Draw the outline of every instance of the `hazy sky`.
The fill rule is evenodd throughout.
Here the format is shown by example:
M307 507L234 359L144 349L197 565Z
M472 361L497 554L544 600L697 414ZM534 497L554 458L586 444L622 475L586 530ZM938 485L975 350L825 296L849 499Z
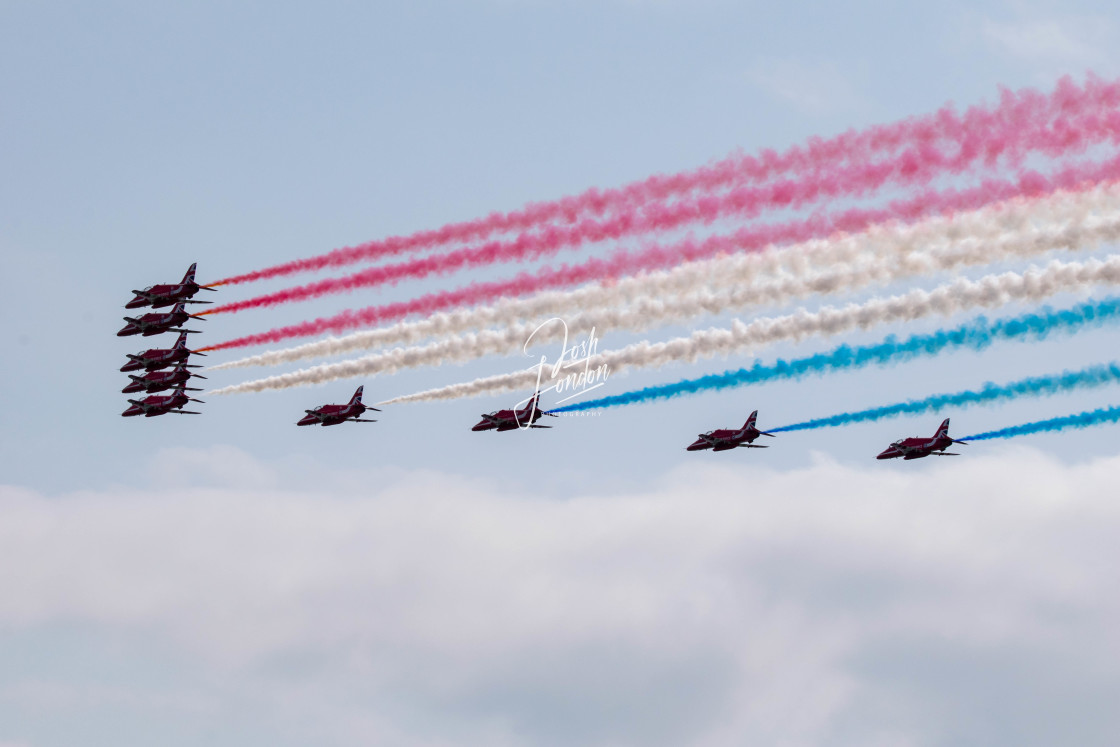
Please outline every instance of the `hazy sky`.
M1061 74L1120 76L1118 17L1112 3L797 4L705 1L328 3L0 3L0 338L5 399L0 421L0 747L90 744L805 745L1110 744L1120 727L1113 709L1120 679L1114 586L1116 428L972 446L964 458L881 465L871 458L896 437L932 433L941 415L780 436L768 451L696 455L683 450L699 431L738 425L756 408L762 427L1114 359L1115 331L861 372L625 408L526 434L470 433L479 412L513 404L508 397L387 408L376 425L306 430L292 426L306 407L343 400L362 382L371 401L523 366L517 356L285 392L207 398L202 418L121 419L124 356L168 338L114 338L131 288L178 279L194 260L204 281L343 246L702 164L738 149L750 153L938 109L995 100L1001 88L1050 87ZM457 285L458 276L211 319L192 343L209 343L293 321ZM1115 403L1120 393L1103 391L951 413L956 435ZM612 378L604 394L746 364L746 356ZM963 321L966 315L845 337L854 343ZM835 340L768 348L762 361L831 349ZM248 377L237 371L208 373L214 388ZM600 330L606 348L644 337ZM231 301L282 282L212 294Z

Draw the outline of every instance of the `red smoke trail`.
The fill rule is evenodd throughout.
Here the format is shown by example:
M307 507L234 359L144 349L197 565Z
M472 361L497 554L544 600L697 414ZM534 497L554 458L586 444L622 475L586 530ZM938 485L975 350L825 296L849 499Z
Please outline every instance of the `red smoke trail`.
M1028 89L1017 92L1002 90L999 105L975 105L959 116L949 104L932 114L845 133L829 139L812 138L803 146L795 146L782 153L764 149L757 157L736 155L701 168L672 175L656 175L617 189L591 189L579 195L546 202L532 203L517 211L495 214L476 220L445 225L440 229L366 243L220 280L216 285L239 283L340 266L453 243L477 240L502 232L531 230L551 221L573 224L588 218L632 210L646 203L686 196L695 191L707 191L765 181L786 174L813 173L904 149L956 143L964 156L976 148L975 140L991 128L1032 127L1053 117L1088 113L1120 106L1120 81L1107 83L1091 75L1081 88L1066 76L1049 95ZM999 154L981 153L991 165Z
M1101 137L1116 140L1120 132L1120 110L1108 113L1061 120L1054 125L1028 131L1014 123L972 141L970 151L947 155L932 146L907 150L887 161L856 165L794 181L785 180L760 187L744 187L716 196L708 196L669 205L660 203L626 212L604 221L587 220L570 227L552 226L541 232L523 234L513 241L493 241L482 245L390 265L374 267L340 278L333 278L207 309L201 314L215 314L276 305L412 279L500 262L531 260L590 242L613 240L642 233L669 230L693 223L709 224L721 218L751 219L767 208L797 208L824 198L865 196L891 181L907 186L924 185L940 175L959 173L979 157L992 158L1012 152L1017 160L1025 152L1036 150L1049 154L1076 150Z
M712 257L722 252L757 251L769 245L799 242L840 232L856 233L870 226L893 221L912 221L929 215L974 210L991 203L1018 197L1037 197L1061 188L1072 191L1087 189L1100 182L1120 179L1120 155L1102 164L1067 166L1049 177L1033 171L1021 174L1015 181L987 180L978 186L963 190L927 191L915 197L890 203L886 208L854 208L833 216L819 214L782 224L743 228L731 235L709 237L702 240L689 239L667 246L654 244L636 252L620 251L608 258L594 258L577 265L541 269L535 273L522 273L509 280L475 283L456 290L432 293L408 301L345 311L340 314L227 341L201 350L214 350L280 342L287 339L339 332L396 320L415 314L428 314L450 308L492 302L505 297L526 295L543 290L577 286L583 283L672 267L684 262Z

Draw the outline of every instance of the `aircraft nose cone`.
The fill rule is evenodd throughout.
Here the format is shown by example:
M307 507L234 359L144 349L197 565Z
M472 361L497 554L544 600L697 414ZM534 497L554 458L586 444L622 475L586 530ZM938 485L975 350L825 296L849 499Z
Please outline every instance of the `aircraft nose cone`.
M698 439L698 440L689 445L685 450L692 451L702 450L707 443L702 439Z
M891 458L894 454L894 449L889 448L877 455L876 459L883 460Z

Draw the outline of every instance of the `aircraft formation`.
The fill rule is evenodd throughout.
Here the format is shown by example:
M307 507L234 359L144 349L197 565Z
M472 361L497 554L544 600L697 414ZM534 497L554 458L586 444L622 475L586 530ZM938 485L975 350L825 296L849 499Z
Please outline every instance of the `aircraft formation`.
M547 428L544 415L586 412L776 381L897 365L959 351L986 352L994 342L1036 343L1120 322L1120 254L1115 249L1120 213L1120 81L1088 75L1082 83L1065 76L1051 91L1001 89L998 99L957 110L954 106L752 154L741 152L672 174L660 173L609 188L598 187L478 217L284 260L210 282L210 290L330 270L335 276L295 281L188 313L202 289L192 278L135 292L129 308L154 307L119 334L146 335L192 326L192 319L287 306L285 321L203 347L202 352L284 345L216 365L214 369L270 366L352 353L349 359L312 365L215 388L214 394L261 392L468 362L527 351L529 344L562 343L561 360L552 369L557 405L542 410L538 398L480 416L473 432ZM1120 382L1120 362L1100 361L1082 370L1040 375L762 430L754 422L705 432L679 446L693 452L767 448L782 433L1066 392ZM589 392L614 373L737 356L812 338L822 343L814 353L765 364L761 361L568 404L563 387ZM884 444L879 460L953 456L957 444L1120 421L1120 405L951 439L946 428ZM393 404L543 390L542 369L519 367L392 397ZM370 421L359 398L345 401L324 405L292 419L303 426ZM299 314L291 304L400 286L402 291L352 307ZM161 386L189 395L190 371L184 368L135 382L133 389ZM642 337L600 352L596 330L621 329ZM1051 298L1098 292L1109 294L1054 310ZM890 327L884 338L851 344L845 337ZM975 312L972 317L913 331L906 326ZM985 313L1014 303L1031 307L991 320ZM568 319L589 336L569 348Z
M133 290L134 297L124 306L129 309L173 307L170 312L150 312L137 317L123 317L126 324L116 335L120 337L137 335L151 336L168 332L179 333L172 348L155 348L127 355L128 361L119 369L129 375L130 383L122 389L122 393L150 395L142 399L128 399L129 406L121 415L152 417L168 414L201 414L183 409L191 402L203 403L187 394L201 389L189 386L192 379L207 378L189 370L202 367L189 362L191 355L206 355L187 347L187 336L199 332L182 327L191 320L206 321L203 317L188 313L185 305L212 303L192 298L201 290L214 290L195 281L197 262L189 267L180 283L154 285L141 290ZM471 430L506 432L515 430L552 428L536 421L556 414L540 409L540 393L536 391L523 406L483 414ZM753 442L761 436L774 437L774 433L762 431L756 425L758 413L755 409L740 429L718 429L699 434L696 440L685 448L689 451L726 451L739 448L769 448ZM364 386L359 386L347 404L327 404L307 410L296 426L328 426L351 422L373 423L378 421L362 417L365 413L381 411L362 402ZM967 444L948 436L949 419L945 419L932 438L907 438L894 442L876 457L880 460L899 458L910 460L932 456L957 456L945 450L953 444Z
M204 320L185 311L187 303L211 303L192 299L200 290L215 290L197 284L195 278L197 263L193 263L179 283L154 285L141 290L133 290L134 297L124 307L130 309L147 307L157 308L172 306L172 312L151 312L138 317L123 317L126 324L117 334L118 338L136 335L151 336L167 332L177 332L179 336L173 347L164 349L149 349L137 354L127 354L128 360L120 370L129 374L130 383L121 390L125 394L142 393L150 395L142 399L128 399L129 406L121 415L125 417L139 416L152 417L168 414L201 414L183 409L190 402L203 402L186 395L187 391L201 391L187 385L192 378L206 379L188 369L201 367L188 362L190 355L205 355L187 348L187 335L199 331L182 328L191 319ZM163 395L156 393L171 390L171 394Z
M719 429L699 434L696 440L685 448L689 451L726 451L738 448L769 448L765 445L752 443L760 436L773 437L777 434L759 430L756 424L758 413L755 409L740 429ZM523 406L482 414L481 420L472 427L472 431L494 431L501 432L553 427L536 423L543 416L558 416L539 408L540 393L536 392ZM952 439L948 434L950 420L946 418L931 438L912 437L896 441L877 456L878 460L901 458L906 461L932 456L955 456L960 454L945 451L953 444L968 445L965 441ZM364 385L358 387L347 404L329 404L305 411L305 415L296 425L336 425L345 422L378 422L360 417L367 411L381 411L362 403Z
M946 418L941 424L932 438L911 437L894 442L876 457L879 461L901 457L906 461L931 456L954 456L960 454L944 451L953 444L968 445L965 441L952 439L948 434L950 420ZM753 443L759 436L774 436L775 434L758 430L756 423L758 410L752 412L741 430L721 429L699 434L697 440L685 448L689 451L698 451L702 450L723 451L738 448L768 448L767 446Z

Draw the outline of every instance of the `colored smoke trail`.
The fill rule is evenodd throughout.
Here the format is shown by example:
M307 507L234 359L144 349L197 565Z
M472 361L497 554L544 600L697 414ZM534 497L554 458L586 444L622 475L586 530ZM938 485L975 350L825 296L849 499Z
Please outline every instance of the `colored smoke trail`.
M1086 190L1100 182L1120 179L1120 155L1101 164L1067 166L1049 177L1031 171L1014 181L989 180L973 188L961 190L928 191L916 197L891 203L887 208L870 209L854 208L832 216L818 215L784 224L744 228L729 236L717 236L698 241L690 239L668 247L654 245L634 254L623 250L606 259L592 258L578 265L547 268L533 274L523 273L507 281L474 283L455 290L433 293L404 302L344 311L339 314L230 340L201 349L207 351L274 343L293 338L332 333L398 320L414 314L428 314L460 306L475 305L513 296L524 296L538 291L652 271L727 252L760 250L766 246L808 240L840 231L859 232L874 224L902 220L911 221L932 214L971 210L1003 200L1044 195L1061 189Z
M1044 270L986 276L977 281L961 279L929 291L915 290L903 295L835 308L827 307L812 313L802 311L782 317L754 319L748 324L735 319L730 328L712 328L663 342L644 341L588 357L586 369L614 373L631 368L659 367L668 363L729 355L780 341L798 341L810 336L830 336L892 322L907 322L933 315L947 315L974 308L989 308L1015 301L1038 301L1059 292L1086 289L1094 284L1120 284L1120 254L1104 262L1093 260L1082 263L1051 262ZM393 398L389 403L451 399L535 388L548 383L537 368L492 376ZM338 377L333 374L343 372L348 377L376 372L358 361L327 365L252 382L262 388L284 388L303 375L299 383L317 383ZM247 384L221 391L246 391Z
M612 284L594 283L569 292L550 291L523 298L504 299L492 305L435 314L422 319L259 354L211 367L217 369L276 364L397 344L413 344L427 337L475 332L492 325L517 326L523 320L563 318L579 329L641 330L711 312L717 290L730 287L739 291L728 297L718 311L764 304L779 305L808 294L848 291L876 282L886 282L908 276L1013 258L1031 257L1050 250L1084 248L1100 242L1120 239L1120 184L1112 183L1081 193L1060 192L1032 200L1015 200L947 218L938 217L910 225L876 225L865 233L803 243L783 249L690 262L669 270L629 277ZM511 341L507 350L522 346L524 335ZM695 300L691 307L683 300L685 296ZM663 299L650 309L650 299ZM1106 214L1103 218L1089 217L1098 212ZM760 278L782 276L763 283Z
M640 389L554 408L552 412L571 412L636 404L751 385L861 369L871 365L886 366L957 350L982 351L998 341L1041 341L1053 334L1076 334L1082 331L1120 322L1120 296L1057 311L1049 309L994 321L981 317L952 329L898 339L892 335L873 345L858 346L842 345L830 351L798 359L778 361L769 365L757 363L753 366Z
M666 343L643 342L598 356L590 366L608 365L612 370L663 365L676 357L692 359L814 335L832 335L894 321L909 321L933 314L949 314L968 308L993 306L1017 300L1036 301L1062 291L1076 290L1099 283L1120 283L1120 254L1104 262L1067 263L1053 262L1041 271L986 276L976 281L961 279L931 291L915 290L905 295L809 313L802 311L782 317L756 319L748 324L734 323L731 340L725 340L726 330L707 330ZM583 312L564 323L518 322L500 330L485 330L416 347L400 348L339 363L324 364L224 388L219 393L247 392L323 383L343 378L394 373L404 369L464 362L486 355L508 353L526 347L530 337L534 344L568 341L570 330L585 332L597 329L644 329L689 319L700 313L718 314L763 303L812 288L816 278L806 282L786 278L767 285L733 285L730 289L714 292L705 288L670 299L645 298L627 308ZM531 370L452 387L465 387L466 394L448 396L446 388L427 393L432 399L516 389L537 373ZM840 273L822 276L825 286L850 285ZM866 280L865 268L846 272ZM1113 218L1112 232L1120 231L1120 218Z
M1028 88L1017 92L1003 90L998 105L974 105L959 116L950 104L931 114L913 117L891 124L873 126L858 132L850 131L828 139L812 138L803 146L795 146L780 154L764 149L758 157L735 155L704 167L671 175L656 175L621 188L602 190L592 188L577 196L530 204L518 211L491 214L485 218L446 225L438 229L366 243L224 279L217 284L239 283L373 260L410 251L428 249L452 243L480 240L497 233L528 230L549 222L575 223L581 219L632 209L638 205L736 185L760 183L783 175L813 173L890 154L900 149L955 144L962 156L978 149L976 138L1011 121L1025 128L1055 117L1091 113L1120 105L1120 82L1105 82L1090 74L1082 87L1067 76L1059 80L1054 90L1046 95ZM989 166L997 161L997 154L983 154ZM1013 151L1009 153L1013 161L1022 156Z
M972 441L987 440L999 438L1007 438L1043 432L1052 432L1070 429L1081 429L1098 425L1120 422L1120 406L1112 406L1091 411L1033 422L978 434L966 437L961 440Z
M941 394L921 399L853 412L839 414L782 427L767 429L773 433L841 426L855 423L875 421L896 416L926 413L952 407L956 408L993 403L1027 397L1046 396L1104 386L1120 382L1120 366L1113 363L1055 375L1032 377L1002 385L987 383L979 390L968 390L951 394Z
M707 225L724 218L752 219L768 208L799 208L826 198L854 198L868 195L889 182L908 187L924 185L941 176L960 173L982 157L997 157L1002 151L1045 151L1066 156L1101 138L1116 139L1120 134L1120 111L1089 115L1079 121L1066 121L1062 127L1031 129L1016 121L1006 123L1004 129L978 136L970 149L951 156L933 147L909 150L883 162L855 164L832 172L810 173L799 181L787 180L758 187L742 187L718 196L708 195L676 204L650 203L601 221L587 220L568 227L551 226L504 241L496 241L390 265L373 267L342 277L330 278L211 308L207 314L226 313L312 299L325 295L375 287L499 263L535 260L590 243L673 230L689 224L701 223Z

